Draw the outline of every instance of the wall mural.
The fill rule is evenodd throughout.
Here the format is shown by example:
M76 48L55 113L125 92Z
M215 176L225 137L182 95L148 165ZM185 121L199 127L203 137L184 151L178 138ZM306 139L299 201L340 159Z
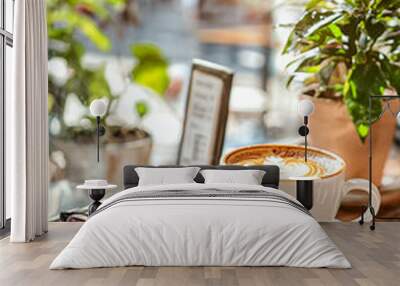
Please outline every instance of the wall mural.
M367 23L361 27L353 18L355 6L347 5L346 9L327 18L317 13L323 5L334 10L336 4L331 1L316 1L305 7L284 5L273 9L266 1L142 1L128 0L74 1L48 0L47 11L49 38L49 93L50 171L49 220L83 220L90 200L85 191L77 191L75 187L90 179L104 179L118 187L105 196L120 191L122 184L122 167L128 164L167 164L218 163L247 165L276 164L282 168L281 187L293 193L295 183L287 178L300 175L317 176L323 179L315 184L316 193L313 213L323 219L353 220L359 218L361 208L368 200L365 185L350 184L354 178L368 179L368 117L368 95L396 94L399 89L397 40L394 6L387 8L387 15L381 19L378 12L371 20L366 6L361 20ZM400 150L399 121L389 112L385 112L374 125L373 152L373 183L379 188L373 190L373 200L379 217L400 218ZM296 112L299 97L313 100L316 109L308 121L310 154L307 164L302 161L304 154L297 146L304 143L296 131L304 119ZM96 137L96 118L90 113L89 106L97 98L106 104L106 111L100 122L107 132L100 139L100 162L97 164ZM374 119L386 107L374 100L372 108ZM321 195L326 188L331 189L332 201ZM394 101L389 108L395 113L400 107ZM210 62L219 72L215 73L209 68ZM208 62L193 62L197 57ZM367 36L355 37L354 32ZM390 38L387 46L380 45ZM253 145L268 144L257 148ZM356 41L365 39L362 45Z

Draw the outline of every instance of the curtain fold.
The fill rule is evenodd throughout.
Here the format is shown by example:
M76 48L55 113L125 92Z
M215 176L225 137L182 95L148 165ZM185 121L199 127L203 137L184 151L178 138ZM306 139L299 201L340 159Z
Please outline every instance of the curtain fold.
M28 242L47 231L48 160L48 132L47 99L48 93L47 28L45 0L20 0L15 2L14 33L14 42L13 55L14 59L13 82L13 91L10 98L5 99L7 103L6 120L7 128L6 151L6 161L8 168L6 175L6 185L11 191L11 231L10 242Z

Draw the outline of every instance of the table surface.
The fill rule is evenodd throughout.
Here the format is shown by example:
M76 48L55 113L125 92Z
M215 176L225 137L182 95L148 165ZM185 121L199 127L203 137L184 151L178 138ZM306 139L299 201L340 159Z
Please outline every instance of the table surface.
M117 185L98 186L79 185L76 188L80 190L92 190L99 189L110 190L114 189L118 187Z
M302 177L302 176L297 177L293 176L294 177L289 177L284 179L292 181L313 181L321 179L322 178L318 177L314 176L315 177L310 176L306 176Z

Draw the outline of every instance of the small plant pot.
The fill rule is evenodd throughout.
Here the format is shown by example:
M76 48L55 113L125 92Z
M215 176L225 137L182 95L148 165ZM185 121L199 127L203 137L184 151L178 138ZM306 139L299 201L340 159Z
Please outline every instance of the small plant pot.
M103 143L100 146L100 163L97 162L96 154L97 146L93 136L84 140L72 140L52 139L54 149L63 152L65 161L65 166L63 178L57 178L57 180L62 179L66 179L73 185L80 184L86 179L106 179L111 183L116 184L122 188L122 170L125 165L130 164L148 164L152 147L152 138L148 133L144 133L145 135L138 138L131 136L124 138L118 138L118 140L106 141L102 138Z

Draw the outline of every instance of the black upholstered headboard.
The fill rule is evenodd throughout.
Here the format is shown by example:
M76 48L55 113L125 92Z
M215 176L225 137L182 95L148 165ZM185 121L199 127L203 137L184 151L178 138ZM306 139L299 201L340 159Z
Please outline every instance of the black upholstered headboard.
M203 169L212 169L231 170L235 170L254 169L267 171L263 178L262 183L263 186L270 187L278 189L279 185L279 167L272 165L247 166L231 165L220 165L216 166L206 165L195 165ZM124 189L135 187L138 185L139 178L135 170L136 167L148 167L167 168L186 167L184 166L169 165L159 166L154 166L132 165L128 165L124 167L123 174ZM204 183L204 179L200 173L194 178L197 183Z

